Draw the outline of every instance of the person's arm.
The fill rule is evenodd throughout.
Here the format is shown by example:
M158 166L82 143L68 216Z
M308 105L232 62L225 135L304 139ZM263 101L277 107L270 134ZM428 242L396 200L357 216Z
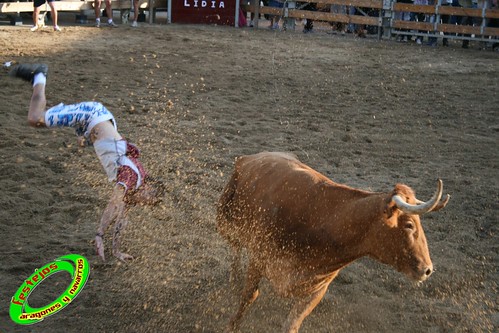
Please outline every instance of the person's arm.
M121 243L121 233L128 224L126 205L122 199L122 207L119 208L114 230L113 237L112 249L113 255L121 261L132 260L134 256L124 253L120 252L119 248Z
M116 224L120 223L120 221L123 226L123 220L126 220L126 204L123 199L125 190L123 186L119 185L116 185L111 196L107 205L102 215L95 239L96 245L97 254L105 261L104 247L103 240L104 233L111 223L116 219ZM115 245L116 231L113 237L113 254L115 254ZM120 230L124 228L121 226ZM119 241L118 244L119 247Z

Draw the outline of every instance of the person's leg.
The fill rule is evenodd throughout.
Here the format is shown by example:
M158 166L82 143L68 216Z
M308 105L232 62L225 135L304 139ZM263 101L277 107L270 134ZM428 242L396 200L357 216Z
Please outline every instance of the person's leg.
M39 29L38 21L41 7L34 7L33 14L33 28L32 26L31 31L35 31Z
M311 19L306 19L306 23L303 30L304 33L308 33L313 31L313 20ZM316 7L315 3L309 3L302 9L312 11L316 11Z
M11 76L20 78L33 84L33 92L29 108L28 117L28 122L30 126L37 127L45 126L46 99L45 96L45 91L46 79L48 71L48 66L44 64L20 64L13 67L9 74Z
M442 15L441 18L442 23L445 24L449 24L450 20L450 16L448 15ZM444 46L448 46L448 40L445 36L449 34L444 32L444 36L442 40L443 47ZM448 4L442 4L442 7L448 7Z
M461 21L460 24L463 25L473 25L473 23L471 17L466 16L462 16L464 17L461 17ZM465 49L469 48L469 45L470 41L466 39L462 41L462 48L466 48ZM466 37L470 37L472 35L466 34L462 35Z
M437 37L431 36L433 37L428 37L428 41L427 45L432 47L436 47L437 45ZM428 20L430 23L434 23L436 18L435 15L430 15L428 19Z
M275 29L279 29L279 23L281 19L281 16L276 16L274 19L274 27Z
M348 26L348 32L354 33L356 30L356 25L352 23L349 23ZM356 8L352 6L349 6L348 9L348 14L351 15L355 15L356 11Z
M111 3L111 0L106 0L105 3L106 7L106 11L108 19L108 26L114 27L118 27L117 26L113 21L113 15Z
M96 27L100 27L100 16L101 0L94 0L94 4L95 20L95 25Z
M304 33L308 33L313 31L313 20L309 19L306 19L306 23L303 30Z
M30 103L28 115L28 124L33 127L40 127L45 126L46 99L45 94L45 83L38 83L33 86L33 92ZM40 73L39 75L44 75Z
M51 9L51 13L52 17L53 27L55 31L60 31L60 29L58 26L58 13L56 8L55 7L55 2L50 0L49 5Z
M138 0L134 0L133 2L134 10L134 16L132 24L132 27L136 27L138 26L137 21L138 21L139 9L139 2Z

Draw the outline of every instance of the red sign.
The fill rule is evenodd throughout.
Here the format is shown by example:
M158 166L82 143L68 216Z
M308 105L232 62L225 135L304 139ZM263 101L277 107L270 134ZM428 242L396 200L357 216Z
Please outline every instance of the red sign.
M172 0L171 15L171 19L172 23L185 23L194 24L199 23L204 24L235 25L235 0Z

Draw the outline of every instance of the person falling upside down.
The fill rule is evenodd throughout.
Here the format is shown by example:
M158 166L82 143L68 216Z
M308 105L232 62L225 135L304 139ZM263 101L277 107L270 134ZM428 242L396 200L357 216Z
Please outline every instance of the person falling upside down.
M33 92L30 103L28 115L28 122L30 126L38 128L71 127L75 129L78 137L78 142L81 146L86 143L93 144L96 153L107 174L109 181L115 183L111 197L102 215L95 239L97 254L105 261L103 237L106 230L112 222L116 221L113 235L112 252L115 257L123 261L134 259L131 255L120 252L120 234L128 223L127 214L130 207L137 204L146 205L154 205L160 202L164 189L163 183L148 176L139 159L139 149L134 145L126 141L117 130L116 120L110 111L99 102L83 102L69 105L59 104L46 110L46 103L45 90L48 68L47 64L18 64L10 70L9 75L31 82L33 86Z

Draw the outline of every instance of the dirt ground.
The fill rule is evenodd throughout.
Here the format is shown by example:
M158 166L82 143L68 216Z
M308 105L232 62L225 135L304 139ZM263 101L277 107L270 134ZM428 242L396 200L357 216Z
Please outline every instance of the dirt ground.
M453 196L447 208L422 218L436 273L419 287L391 268L364 258L347 267L330 286L327 295L304 322L301 332L493 332L499 329L498 280L499 255L498 224L499 55L490 51L463 50L457 42L444 49L322 33L308 34L211 26L177 25L144 25L137 30L124 26L112 30L66 24L59 35L49 29L32 34L27 27L0 25L0 61L44 62L50 65L47 87L48 105L97 99L115 114L120 132L141 148L144 164L150 173L164 178L169 186L163 205L150 209L137 208L130 211L130 224L124 234L123 250L136 258L127 265L111 258L109 232L106 241L108 261L103 263L96 257L93 242L97 224L112 188L91 148L78 148L71 129L38 130L27 127L26 118L31 92L30 85L0 72L0 332L222 332L237 307L238 297L231 292L229 281L229 248L215 229L215 204L229 176L236 156L264 151L293 151L301 160L336 181L372 191L390 191L398 181L415 188L420 199L427 200L435 190L437 177L443 179L445 192ZM38 267L70 252L84 255L92 265L90 278L80 295L66 309L32 326L16 326L8 316L9 301L23 281ZM276 332L284 322L291 302L276 295L265 281L260 295L243 323L242 332ZM30 298L31 305L44 306L65 289L70 277L62 275L40 286Z

